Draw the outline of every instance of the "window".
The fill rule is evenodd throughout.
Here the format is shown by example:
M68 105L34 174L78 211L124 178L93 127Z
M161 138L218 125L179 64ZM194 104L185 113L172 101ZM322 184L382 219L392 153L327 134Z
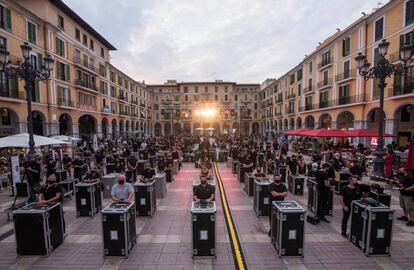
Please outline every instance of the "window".
M375 41L378 41L382 39L383 38L384 18L382 18L378 19L375 23Z
M308 81L308 91L311 92L313 87L312 84L312 78L309 78Z
M56 46L55 50L56 48L56 54L58 54L60 56L65 57L65 45L64 41L57 37L56 38L56 45L54 46Z
M301 86L303 85L299 84L298 85L298 96L301 96L302 91L302 87Z
M218 93L218 86L215 86L215 93Z
M346 61L345 63L344 61L344 66L343 70L344 74L343 75L343 79L345 79L349 78L350 74L350 61Z
M350 48L351 44L350 41L350 37L346 37L348 38L343 39L342 44L342 56L344 57L349 55L350 53Z
M226 85L224 90L226 94L228 91L228 86L227 87Z
M99 72L100 76L105 77L106 77L106 69L105 65L101 64L99 64Z
M78 41L80 41L80 30L76 28L75 29L75 36Z
M71 80L70 79L70 66L65 64L58 61L56 61L56 78L60 80L67 81Z
M208 87L206 85L204 89L206 94L207 92L208 94Z
M414 0L410 0L405 3L405 25L407 26L412 23L414 22Z
M188 95L185 95L185 100L187 103L188 99Z
M302 80L302 69L301 69L297 71L297 79L298 81Z
M184 93L188 93L188 87L186 85L183 89Z
M227 93L224 97L224 100L227 101L228 101L228 97Z
M101 57L105 58L103 57L105 57L104 48L101 47L100 53Z
M94 42L91 38L90 40L90 48L93 52L94 48Z
M198 87L196 85L195 89L195 93L198 93Z
M215 101L218 101L218 95L215 95Z
M234 100L237 101L238 101L238 95L234 95Z
M36 25L28 21L27 24L28 37L28 41L34 44L36 44L36 39L37 35L36 30Z
M309 71L309 75L312 74L313 63L311 61L308 66Z
M88 39L86 34L83 34L83 43L86 47L88 44Z
M199 101L199 96L198 95L194 95L194 101Z
M292 85L294 83L295 79L295 75L293 74L291 74L290 77L290 85Z
M325 87L328 83L328 71L325 71L323 74L323 84Z
M11 13L10 9L7 8L0 5L0 27L5 30L11 32L12 30L12 22Z
M400 36L400 48L401 48L405 45L413 47L414 30L412 31L407 33Z
M348 84L339 87L339 94L338 105L350 104L350 99L349 95L350 91L350 85Z
M324 66L330 63L330 51L326 51L328 52L323 53L322 58L322 66Z
M58 27L61 27L59 28L64 29L64 18L62 16L58 15Z

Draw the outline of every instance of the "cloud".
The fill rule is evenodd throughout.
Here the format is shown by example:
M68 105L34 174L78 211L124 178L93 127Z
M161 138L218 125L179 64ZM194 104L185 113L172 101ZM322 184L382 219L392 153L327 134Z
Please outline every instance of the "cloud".
M305 55L313 50L318 43L334 33L336 28L344 28L361 16L360 11L370 12L377 2L373 0L340 0L332 1L326 0L290 1L272 0L191 0L148 0L144 1L124 0L111 1L97 0L69 0L65 2L119 49L112 54L111 62L116 66L137 80L144 80L148 83L161 83L168 79L176 79L180 81L196 81L220 79L241 82L260 82L269 77L276 77L284 74L301 61Z

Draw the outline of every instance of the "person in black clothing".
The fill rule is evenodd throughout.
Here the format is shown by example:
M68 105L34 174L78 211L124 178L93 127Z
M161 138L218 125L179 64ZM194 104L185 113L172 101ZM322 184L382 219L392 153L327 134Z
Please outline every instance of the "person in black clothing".
M90 171L85 176L83 180L85 182L92 182L99 181L101 179L101 175L100 174L95 166L93 166Z
M359 162L355 160L356 161L351 162L350 167L350 169L349 170L351 175L355 175L361 178L362 177L362 173L364 172L363 168L359 165Z
M28 202L33 202L35 199L35 191L36 193L35 187L39 185L40 181L40 176L41 168L35 157L30 157L30 159L24 164L25 170L26 175L29 187L29 195Z
M304 161L302 157L301 159L298 160L297 169L297 173L300 175L306 175L307 171L307 166Z
M131 173L132 181L134 184L137 178L137 173L138 161L133 153L131 153L127 160L127 166Z
M342 226L342 236L346 237L347 228L347 224L351 213L351 207L352 201L360 199L361 197L360 191L357 186L357 180L358 180L357 176L350 176L348 185L342 187L340 194L339 201L343 211Z
M57 166L56 162L53 159L49 157L46 167L47 173L47 178L52 174L56 174Z
M72 160L67 153L65 153L63 159L62 158L62 163L64 167L64 168L68 173L69 175L70 173L70 168L72 161Z
M115 172L118 173L124 173L125 169L125 165L124 164L121 160L122 159L116 159L115 166Z
M101 169L103 168L104 160L105 156L103 151L104 150L100 149L96 152L95 156L96 166L99 166L97 167Z
M296 175L297 173L297 168L298 164L296 155L292 155L291 159L287 160L289 161L287 162L289 175Z
M266 163L266 173L269 174L273 175L275 173L274 166L272 159L268 159Z
M404 216L396 218L401 221L407 221L406 226L414 226L414 174L413 170L405 170L405 168L401 170L402 176L400 179L400 194L399 198L400 200L400 205L404 212Z
M286 186L282 183L281 184L281 179L280 175L275 174L273 178L273 181L268 187L270 194L270 201L269 203L271 206L273 201L283 201L287 196L288 195ZM269 211L269 220L271 220L271 212L273 211ZM270 237L271 233L271 230L269 230L268 234Z
M204 176L200 176L200 185L197 185L193 187L193 200L196 202L209 202L214 200L215 196L215 188L214 186L207 183L207 178Z
M318 208L317 215L320 221L323 221L329 223L329 222L325 217L327 210L326 210L328 203L330 188L331 188L329 179L328 175L328 171L330 167L329 163L324 163L321 170L317 173L316 177L318 196Z
M155 178L155 170L151 168L151 165L148 161L145 165L144 170L141 177L141 181L144 182L150 182L154 180Z
M247 154L245 159L244 160L243 165L245 174L246 172L248 173L253 172L254 168L254 162L250 154Z
M83 176L83 172L85 164L84 163L80 157L80 156L76 155L74 161L73 159L72 165L74 169L74 178L80 180L81 180L82 176Z
M56 176L53 174L48 177L46 184L42 189L39 195L39 203L44 204L46 203L59 202L62 200L62 190L60 186L56 182Z
M166 165L165 160L163 156L162 155L159 159L157 167L157 171L162 173L163 172L165 171L166 167Z

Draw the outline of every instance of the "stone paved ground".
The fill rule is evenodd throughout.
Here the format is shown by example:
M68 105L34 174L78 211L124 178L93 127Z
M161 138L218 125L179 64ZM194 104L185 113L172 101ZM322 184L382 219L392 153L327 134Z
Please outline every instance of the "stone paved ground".
M174 182L168 185L168 191L165 197L158 201L158 209L153 218L140 217L136 219L138 242L129 258L103 258L101 239L101 219L99 214L93 218L76 218L74 200L66 200L64 204L65 217L67 226L67 235L64 243L48 257L16 257L14 235L7 236L13 228L12 223L8 222L3 210L11 203L10 192L0 193L0 269L141 269L235 269L218 191L217 192L217 259L191 259L191 230L190 203L192 199L192 190L191 183L198 171L190 164L186 164ZM404 223L395 220L394 227L392 249L392 257L366 257L347 240L340 236L340 227L341 211L335 195L334 216L329 224L312 225L305 223L305 258L296 258L282 259L278 257L267 235L269 224L267 217L257 218L253 210L253 199L246 196L236 178L224 164L218 164L234 220L249 269L414 269L414 229L406 227ZM402 215L398 203L398 193L394 192L391 206L396 209L397 216ZM306 192L304 196L292 196L290 193L288 199L293 199L305 206L307 198Z

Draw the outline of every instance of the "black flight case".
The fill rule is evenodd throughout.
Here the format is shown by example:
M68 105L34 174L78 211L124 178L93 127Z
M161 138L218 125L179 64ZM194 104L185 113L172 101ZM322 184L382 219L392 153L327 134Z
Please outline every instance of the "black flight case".
M245 173L245 183L244 190L248 196L253 196L253 183L255 179L254 174L255 173Z
M59 245L63 243L64 237L64 224L63 213L61 203L51 203L47 204L31 203L13 212L14 227L16 244L16 251L19 256L30 255L50 255Z
M76 209L76 213L77 217L82 216L88 216L92 217L99 213L102 208L101 181L96 181L94 182L82 182L75 185Z
M307 221L313 224L319 223L318 222L318 218L317 216L319 196L317 188L317 184L316 181L308 179L307 181L308 193L308 203L307 208L310 213L307 217ZM333 216L333 199L334 187L331 187L329 194L328 202L328 206L326 207L326 211L325 215Z
M136 242L135 207L135 202L123 203L113 202L102 210L102 221L103 243L104 256L123 256L128 257Z
M263 179L265 180L255 180L254 183L254 210L257 216L269 216L270 210L270 198L269 185L273 182L267 179Z
M239 164L237 174L238 179L239 183L244 183L245 169L243 165L244 164Z
M153 180L153 181L145 183L140 181L136 182L134 186L135 194L136 212L137 216L151 216L151 218L153 214L156 210L156 197L155 180Z
M281 178L281 182L284 183L288 180L286 180L287 176L287 167L285 166L275 166L275 173L279 174Z
M369 196L374 199L378 201L380 203L385 205L389 207L391 206L391 195L383 192L374 191L370 191L370 192Z
M276 249L279 256L290 256L303 257L304 241L304 227L305 211L296 201L272 201L271 226L271 237L272 243Z
M239 161L233 159L232 164L232 172L233 174L237 174L238 171Z
M369 198L364 201L361 200L352 202L351 224L350 235L350 239L353 244L363 251L366 256L379 255L390 255L394 210L380 203L371 198Z
M201 257L212 256L216 257L216 215L216 207L215 202L199 203L193 202L191 207L192 221L192 251L193 249L192 257Z
M289 175L288 180L288 191L295 195L303 195L304 189L304 181L305 177L302 175Z

